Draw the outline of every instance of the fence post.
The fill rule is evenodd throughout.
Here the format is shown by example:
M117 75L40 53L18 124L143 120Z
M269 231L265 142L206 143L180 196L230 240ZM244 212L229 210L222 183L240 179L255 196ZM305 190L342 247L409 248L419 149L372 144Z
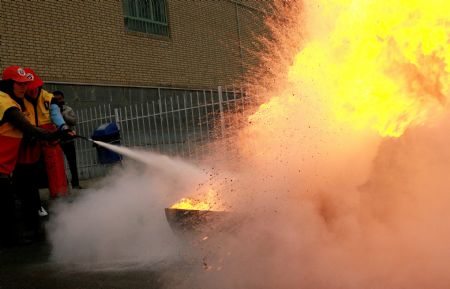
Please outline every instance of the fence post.
M117 125L120 131L121 126L120 125L120 121L121 121L120 119L119 110L118 108L114 108L114 116L115 122Z
M221 127L221 136L224 137L225 129L225 123L223 107L223 101L222 90L222 86L218 86L218 90L219 106L220 115Z

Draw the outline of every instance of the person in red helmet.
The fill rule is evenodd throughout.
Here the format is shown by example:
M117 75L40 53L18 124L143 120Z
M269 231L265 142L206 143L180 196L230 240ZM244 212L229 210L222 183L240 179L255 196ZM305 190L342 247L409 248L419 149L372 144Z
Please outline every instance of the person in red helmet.
M25 104L32 115L31 116L36 126L52 131L60 130L67 138L73 137L75 134L64 121L58 106L51 93L47 92L43 87L44 83L38 75L30 68L25 68L25 72L30 74L33 78L33 82L28 85L25 97ZM43 160L44 160L47 173L47 182L51 197L54 198L67 195L68 188L64 165L64 156L59 143L44 142L40 142Z
M27 112L24 102L24 98L27 87L34 79L32 75L28 75L21 66L9 66L3 70L0 85L0 189L0 244L4 245L9 245L17 242L19 238L16 226L15 213L15 204L12 183L12 174L17 162L20 145L23 135L51 141L59 139L61 133L53 133L35 126L30 123L25 115Z
M43 82L37 74L30 68L25 68L25 72L33 78L33 81L28 85L25 97L25 104L30 114L30 121L39 127L53 132L59 130L64 135L69 138L75 135L74 131L70 130L69 126L65 123L58 106L52 94L43 89ZM50 196L53 198L66 195L68 191L67 180L65 173L63 152L59 144L50 142L40 142L40 146L47 173ZM36 158L24 160L25 163L35 162ZM37 154L37 159L39 159L39 154ZM28 157L25 153L23 155Z
M48 181L42 181L43 178L47 179L44 168L41 164L40 160L45 157L43 146L46 147L51 145L46 142L37 140L36 138L24 136L20 146L17 164L13 174L13 179L16 195L20 199L23 222L23 234L29 238L35 240L40 239L43 235L41 228L40 216L44 216L48 214L41 205L41 201L39 193L39 185L42 183L48 183ZM24 103L27 113L26 115L29 121L35 126L43 128L50 131L54 131L54 125L49 128L44 126L49 118L55 122L62 132L60 137L63 137L63 133L69 131L69 127L64 122L63 118L58 110L54 113L53 117L49 117L51 104L53 96L41 89L43 82L30 68L24 68L25 72L32 81L28 84L24 99ZM64 172L64 162L61 162L59 170ZM66 183L65 176L63 172L63 182ZM58 146L55 142L51 147ZM61 189L60 192L65 192L65 189ZM51 189L55 188L50 186Z

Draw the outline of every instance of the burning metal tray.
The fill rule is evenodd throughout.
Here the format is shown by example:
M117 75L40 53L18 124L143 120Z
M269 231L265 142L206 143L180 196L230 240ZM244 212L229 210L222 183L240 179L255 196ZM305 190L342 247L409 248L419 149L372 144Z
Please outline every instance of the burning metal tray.
M212 226L225 216L227 215L227 212L221 211L198 210L184 209L170 208L166 208L165 211L166 218L170 226L174 232L179 233L183 233L200 231L206 227L210 227Z

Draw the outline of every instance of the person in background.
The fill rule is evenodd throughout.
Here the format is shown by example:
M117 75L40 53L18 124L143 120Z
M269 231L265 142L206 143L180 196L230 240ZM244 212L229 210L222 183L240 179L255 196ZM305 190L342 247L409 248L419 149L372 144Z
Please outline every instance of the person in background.
M12 181L12 174L15 168L18 156L20 145L23 135L45 140L52 141L59 139L59 133L54 133L36 127L30 123L24 114L28 113L24 104L24 98L27 87L33 80L32 75L27 75L22 67L14 65L4 69L2 73L2 79L0 82L0 182L0 245L13 245L22 241L18 233L15 215L15 203L13 186Z
M71 182L72 188L77 189L82 189L79 184L79 179L78 175L76 153L75 142L73 138L67 139L62 139L60 144L63 151L66 157L69 167L71 174ZM57 90L53 92L55 102L57 103L60 109L65 122L69 127L73 131L76 124L76 117L75 113L72 108L65 103L64 96L63 92Z

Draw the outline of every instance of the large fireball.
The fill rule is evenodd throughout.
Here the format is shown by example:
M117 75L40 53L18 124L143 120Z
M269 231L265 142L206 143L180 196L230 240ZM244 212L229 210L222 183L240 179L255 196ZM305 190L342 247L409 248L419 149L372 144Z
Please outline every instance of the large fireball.
M306 40L303 48L294 55L292 64L287 70L288 84L284 86L284 91L300 91L296 97L308 96L320 99L321 113L328 117L332 118L331 122L343 123L346 127L350 126L357 130L366 129L374 130L382 136L399 137L409 127L423 124L431 117L442 112L447 103L450 91L450 21L449 17L450 1L378 1L322 0L304 2Z

